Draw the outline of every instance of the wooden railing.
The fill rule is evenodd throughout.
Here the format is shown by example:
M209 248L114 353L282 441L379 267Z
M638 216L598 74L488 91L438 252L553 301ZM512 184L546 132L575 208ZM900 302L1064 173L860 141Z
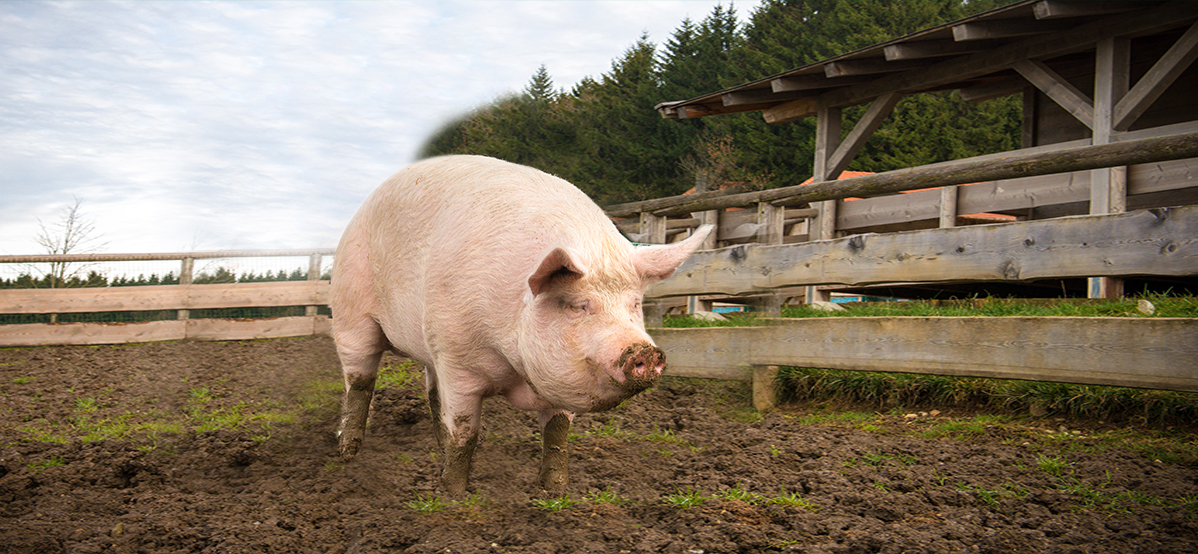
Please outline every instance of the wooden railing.
M330 316L318 314L319 308L328 304L329 281L320 279L323 257L335 254L333 249L303 250L221 251L177 253L0 256L0 264L128 262L133 261L180 261L179 284L170 285L34 289L26 288L0 290L0 314L87 314L120 312L137 313L173 311L174 317L166 320L113 323L27 323L0 325L0 346L17 346L63 344L106 344L190 339L205 340L233 340L298 336L327 333L331 327ZM298 281L210 284L193 284L195 260L245 258L309 257L307 281ZM226 318L192 319L191 311L206 309L270 308L303 306L305 315L256 319Z
M679 306L677 296L712 295L770 297L766 310L774 315L786 296L813 294L815 287L953 281L1018 281L1045 278L1085 278L1142 275L1194 275L1194 209L1174 208L1198 203L1198 123L1188 123L1122 134L1111 144L1091 146L1087 140L818 183L739 193L715 191L605 207L621 229L640 242L665 243L704 222L718 226L705 251L686 263L677 277L649 289L650 321L658 321L664 310ZM1091 169L1127 166L1126 205L1133 213L1060 218L1088 213ZM967 225L989 220L966 220L961 214L1003 214L1015 223L992 225Z

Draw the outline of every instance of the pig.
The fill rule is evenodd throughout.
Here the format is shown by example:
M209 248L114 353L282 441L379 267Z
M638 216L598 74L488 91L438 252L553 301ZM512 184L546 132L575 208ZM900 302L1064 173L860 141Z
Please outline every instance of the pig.
M454 497L466 493L475 448L479 438L481 404L484 397L502 395L519 410L535 411L543 434L539 486L560 494L568 487L567 436L575 413L607 410L656 383L665 367L665 356L645 331L641 304L646 287L668 277L700 245L712 227L702 226L687 240L666 245L635 246L622 236L601 208L570 183L532 168L480 156L447 156L420 161L393 175L368 197L347 227L337 249L331 285L332 328L345 385L338 446L341 457L352 460L362 444L381 354L388 350L416 360L425 365L425 384L436 437L442 452L441 488Z

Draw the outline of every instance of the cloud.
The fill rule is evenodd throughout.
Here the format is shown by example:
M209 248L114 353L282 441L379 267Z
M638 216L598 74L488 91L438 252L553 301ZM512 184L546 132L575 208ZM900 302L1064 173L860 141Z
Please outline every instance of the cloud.
M73 196L81 198L113 251L189 250L201 236L206 248L293 248L334 246L341 229L366 194L390 174L412 161L423 140L446 122L503 95L521 90L541 63L547 66L558 87L567 88L587 76L598 76L646 31L660 45L685 17L701 20L718 1L533 1L371 2L0 2L0 142L0 253L33 253L38 217L49 222Z

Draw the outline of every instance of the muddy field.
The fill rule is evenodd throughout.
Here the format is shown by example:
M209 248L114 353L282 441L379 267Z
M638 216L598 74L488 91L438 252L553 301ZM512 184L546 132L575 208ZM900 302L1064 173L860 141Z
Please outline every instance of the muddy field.
M435 443L421 392L391 358L387 387L378 394L363 452L349 464L336 459L334 431L339 393L337 364L330 339L307 338L271 341L16 349L0 350L0 551L11 552L955 552L1192 552L1198 550L1198 479L1192 430L1128 429L1095 422L991 416L932 406L910 407L875 413L793 405L762 415L748 407L747 385L671 380L608 413L578 416L571 443L572 490L567 498L549 498L535 490L540 446L533 418L493 399L484 408L484 440L477 455L469 498L452 501L437 495Z

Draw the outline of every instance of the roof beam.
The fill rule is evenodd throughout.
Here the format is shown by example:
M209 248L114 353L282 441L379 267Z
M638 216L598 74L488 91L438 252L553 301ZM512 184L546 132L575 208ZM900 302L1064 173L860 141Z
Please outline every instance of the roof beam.
M926 63L918 60L888 61L882 58L868 58L864 59L847 60L831 62L824 66L825 75L830 78L834 78L865 75L903 71L922 67L926 67Z
M822 75L800 75L780 77L771 80L771 88L775 93L812 90L865 82L872 80L872 76L846 77L838 77L834 80Z
M1036 36L1001 47L947 60L924 68L881 77L862 84L837 89L821 94L817 100L796 100L763 110L765 121L778 123L810 117L819 106L850 106L866 102L894 90L907 91L924 90L978 77L1010 67L1018 60L1047 57L1074 50L1094 43L1095 37L1109 35L1132 35L1192 23L1195 19L1194 9L1185 2L1174 2L1132 14L1110 17L1080 25L1069 30ZM805 103L810 110L804 111L800 102Z
M915 60L973 53L998 46L998 42L982 41L956 42L946 40L930 40L925 41L891 44L883 48L885 58L889 61Z
M1176 42L1149 70L1122 99L1115 107L1113 127L1117 130L1127 130L1138 118L1189 66L1198 56L1198 22L1195 22Z
M1142 6L1139 2L1133 1L1071 1L1045 0L1034 5L1033 9L1036 19L1040 20L1073 17L1085 17L1130 11Z
M1056 21L1012 20L980 21L959 24L952 27L954 41L960 42L990 39L997 39L1040 34L1062 28L1062 24Z
M721 100L724 106L739 106L755 104L762 104L795 99L805 95L800 92L786 92L778 93L768 89L756 89L758 90L740 91L736 91L725 93L721 95Z

